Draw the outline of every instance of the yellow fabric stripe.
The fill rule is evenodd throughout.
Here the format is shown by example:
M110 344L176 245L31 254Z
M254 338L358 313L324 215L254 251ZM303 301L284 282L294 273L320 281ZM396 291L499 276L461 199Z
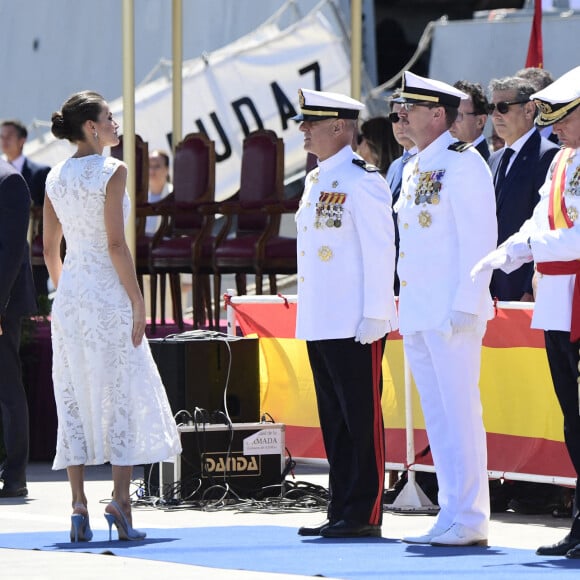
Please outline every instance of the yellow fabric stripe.
M485 428L490 433L541 438L563 442L562 417L554 392L544 349L527 347L501 348L483 347L480 386ZM260 338L261 413L267 412L279 422L289 425L312 427L319 427L315 395L305 342L295 339ZM383 392L382 403L385 425L390 428L405 428L405 411L403 349L402 340L389 340L387 344L383 365ZM416 428L425 428L419 398L415 388L412 389L413 422Z
M567 149L563 151L557 164L552 178L552 182L554 185L554 193L552 202L553 206L552 208L554 219L554 224L556 229L568 229L569 225L562 211L562 197L563 193L561 185L563 176L566 171L567 166L567 162L573 150L571 149Z

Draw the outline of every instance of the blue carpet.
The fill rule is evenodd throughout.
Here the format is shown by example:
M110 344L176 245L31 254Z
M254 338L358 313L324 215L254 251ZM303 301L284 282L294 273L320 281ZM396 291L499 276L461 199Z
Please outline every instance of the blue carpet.
M120 556L218 568L341 578L346 580L403 578L408 579L442 576L465 579L483 576L496 579L533 578L551 576L579 578L580 560L570 560L563 557L551 558L536 556L533 551L498 547L480 548L436 548L429 546L408 545L396 540L385 538L338 540L299 537L294 528L273 526L233 526L219 527L168 529L147 529L148 538L141 542L106 541L107 532L100 530L95 532L95 540L88 543L57 542L68 537L63 531L19 534L0 534L0 544L2 548L104 553Z

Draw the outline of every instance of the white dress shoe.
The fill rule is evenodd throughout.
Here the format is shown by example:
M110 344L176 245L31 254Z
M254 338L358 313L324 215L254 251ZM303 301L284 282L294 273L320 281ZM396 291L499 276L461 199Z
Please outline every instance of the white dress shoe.
M431 529L424 534L419 536L407 536L402 539L402 541L407 543L414 544L431 544L432 539L443 534L448 528L437 524L436 524L431 527Z
M454 523L449 529L439 536L433 537L430 543L434 546L488 546L488 540L480 533L470 529L458 523Z

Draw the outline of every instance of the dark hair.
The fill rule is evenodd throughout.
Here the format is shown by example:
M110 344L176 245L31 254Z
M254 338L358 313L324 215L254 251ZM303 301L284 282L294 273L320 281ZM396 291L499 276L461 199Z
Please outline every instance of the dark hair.
M378 160L377 165L380 172L384 175L392 161L401 155L402 149L394 137L392 125L386 117L381 116L371 118L362 123L360 130L359 137L364 138L377 155Z
M169 155L165 150L159 149L155 149L149 154L149 157L156 156L157 156L163 159L164 166L169 168L170 164L170 159Z
M105 99L98 93L91 91L82 91L71 96L63 105L61 110L52 114L52 134L59 139L67 139L72 142L84 141L85 137L82 128L83 124L88 120L97 121L98 117L102 110Z
M13 127L18 132L18 137L26 139L28 135L27 127L20 121L15 119L10 119L2 121L1 126L6 126Z
M159 149L154 149L149 155L149 157L157 156L163 160L163 164L168 170L170 166L170 159L169 155L165 150ZM169 182L171 181L169 173L167 175L166 181Z
M458 80L453 86L467 94L471 97L473 103L474 113L481 115L489 113L489 103L482 87L480 84L464 80Z

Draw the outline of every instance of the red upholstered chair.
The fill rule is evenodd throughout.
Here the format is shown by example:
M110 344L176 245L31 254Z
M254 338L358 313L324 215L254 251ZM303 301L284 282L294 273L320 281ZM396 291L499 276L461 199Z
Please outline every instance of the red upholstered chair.
M260 249L262 253L258 258L262 265L261 270L263 274L269 276L270 290L271 294L277 293L277 286L276 275L280 274L289 275L297 273L297 261L296 236L281 236L278 234L269 237ZM298 210L299 202L302 192L298 193L300 194L284 200L279 204L265 207L264 210L270 213L277 214L293 214ZM317 166L317 158L313 153L308 153L306 163L306 174Z
M297 254L296 237L284 236L277 234L270 237L260 246L258 260L261 264L261 274L269 276L270 294L277 294L277 283L276 276L281 274L286 275L291 275L297 273ZM266 212L282 214L285 213L294 213L298 210L299 199L291 200L286 200L278 206L265 208Z
M150 275L150 297L151 303L150 308L152 317L151 328L155 331L156 321L155 317L156 305L156 295L152 291L157 285L157 278L151 274L149 265L151 248L154 236L145 234L146 216L155 215L156 210L165 204L168 200L164 200L156 204L148 204L149 175L149 157L148 144L139 135L135 135L135 160L136 168L135 213L136 217L135 228L136 243L135 254L136 271L140 287L143 292L143 275ZM111 155L118 159L124 160L123 147L123 136L120 136L118 145L111 148ZM165 277L161 280L162 294L162 325L164 323Z
M279 234L281 213L280 209L284 193L284 143L272 130L258 130L248 135L244 140L241 167L240 188L232 198L219 205L217 211L226 217L225 224L214 240L213 260L214 280L214 304L219 308L221 293L221 275L235 273L238 294L246 294L245 274L254 274L256 278L256 294L262 294L262 279L265 256L273 257L282 242L275 239ZM271 264L273 273L275 264Z
M215 144L202 133L190 133L176 146L173 164L173 191L172 202L158 213L163 216L163 223L158 237L153 241L149 264L151 271L157 274L170 274L172 288L179 311L179 316L182 324L181 303L181 290L178 276L183 273L192 274L193 281L194 327L204 323L206 310L211 324L212 320L210 283L212 241L211 234L214 222L214 212L201 212L201 207L213 205L215 192Z

